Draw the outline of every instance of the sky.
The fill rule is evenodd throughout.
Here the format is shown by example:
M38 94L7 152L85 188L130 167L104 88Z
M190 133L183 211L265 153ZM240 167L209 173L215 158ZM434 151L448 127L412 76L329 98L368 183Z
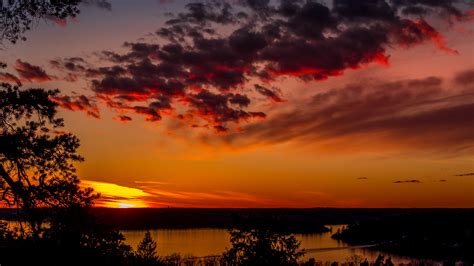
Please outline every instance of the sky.
M55 99L66 122L65 131L74 133L81 141L80 153L87 159L76 166L83 185L92 187L103 195L96 205L110 207L292 207L474 207L474 9L473 1L399 0L335 1L235 0L224 1L90 0L79 5L81 12L77 17L59 21L40 21L26 34L27 40L16 44L4 43L0 59L9 65L0 75L0 81L19 81L26 87L59 88L62 95Z

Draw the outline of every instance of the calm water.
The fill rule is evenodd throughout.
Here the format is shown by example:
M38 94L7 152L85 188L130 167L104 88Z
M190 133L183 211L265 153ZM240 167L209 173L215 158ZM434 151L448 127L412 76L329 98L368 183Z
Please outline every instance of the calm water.
M199 257L211 255L218 255L225 251L225 249L230 247L230 236L227 230L217 229L206 229L168 230L161 229L157 230L150 230L152 236L158 243L158 254L164 256L176 253L183 255L190 255ZM373 261L381 253L361 248L353 247L343 242L332 239L330 233L310 234L297 234L296 236L301 242L301 247L309 251L304 258L314 258L321 261L335 261L344 262L348 258L356 254ZM126 242L134 248L136 248L138 244L143 238L146 231L124 231L122 232L126 238ZM411 261L412 259L404 257L395 256L391 256L394 262L399 263ZM331 226L334 233L341 225ZM331 249L329 250L316 250L318 249Z

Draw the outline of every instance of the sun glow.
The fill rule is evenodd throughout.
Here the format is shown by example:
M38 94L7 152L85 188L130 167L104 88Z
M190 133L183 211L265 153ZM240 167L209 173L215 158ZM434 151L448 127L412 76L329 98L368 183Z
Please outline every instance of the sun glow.
M118 207L121 208L130 208L135 207L135 205L131 203L127 203L121 202L122 203L118 203Z
M150 207L145 201L138 199L137 200L109 201L102 202L104 203L104 207L113 208L145 208Z

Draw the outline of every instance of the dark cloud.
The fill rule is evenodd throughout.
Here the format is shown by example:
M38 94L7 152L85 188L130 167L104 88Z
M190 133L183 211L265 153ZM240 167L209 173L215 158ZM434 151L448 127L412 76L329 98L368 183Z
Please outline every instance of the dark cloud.
M474 173L465 173L461 174L457 174L453 176L463 177L470 176L474 176Z
M249 104L250 100L245 96L237 94L216 94L209 91L202 91L187 98L192 109L193 114L211 118L215 129L220 132L227 131L226 123L231 122L239 122L243 120L249 120L253 118L264 118L265 114L261 112L251 112L245 111L239 108L235 108L229 105L232 104L238 107L245 107Z
M254 85L256 91L262 95L267 97L270 99L274 102L283 102L284 100L280 97L278 92L276 88L270 89L267 88L257 84Z
M443 182L447 182L447 180L445 179L441 179L437 182L445 183Z
M53 78L47 74L45 70L39 66L36 66L31 64L27 62L22 61L18 59L15 64L14 67L18 74L20 78L30 82L42 82L51 81Z
M408 183L423 183L419 180L414 179L410 180L402 180L394 181L393 183L397 184Z
M136 113L138 114L145 115L146 121L153 122L159 121L163 118L162 117L157 109L150 107L139 106L135 106L127 109L132 110Z
M237 105L241 107L246 107L250 104L250 100L246 95L236 94L230 94L229 97L229 101L232 105L233 104Z
M369 21L374 19L381 20L391 20L395 19L396 10L385 1L383 0L334 0L334 10L340 18L351 20L360 19L364 19Z
M118 120L118 121L126 123L132 121L132 118L128 116L124 115L122 115L115 118Z
M358 180L366 180L369 178L367 177L357 177Z
M253 54L261 50L267 46L267 42L265 38L264 34L257 32L251 30L253 29L246 28L242 28L233 32L229 37L228 41L231 49L235 51L240 54Z
M100 113L98 108L96 104L91 101L88 97L84 95L79 95L81 96L62 96L54 97L52 100L58 104L59 106L68 110L75 111L82 111L93 117L98 118L100 118Z
M183 112L189 116L199 117L207 123L208 128L227 129L229 123L236 123L258 117L265 117L264 113L251 111L251 98L243 89L250 81L270 83L282 77L294 77L307 81L321 80L340 75L348 69L357 69L372 63L387 64L389 59L388 48L408 48L425 43L432 42L442 51L453 53L457 51L447 47L443 36L427 21L433 15L451 23L453 17L460 19L468 15L453 1L418 0L414 1L392 0L335 0L333 5L315 1L264 0L254 1L239 0L235 1L211 1L188 3L184 12L169 14L171 18L155 33L162 40L159 44L154 41L126 42L124 46L125 52L121 53L111 50L101 52L100 57L106 61L103 66L92 67L84 62L67 60L51 62L66 72L68 79L73 81L79 76L90 79L92 88L98 98L106 101L109 106L120 111L130 111L144 115L148 121L159 121L164 113L173 114L178 103L190 108ZM275 102L283 101L277 90L256 85L254 90ZM166 108L151 106L159 98L167 99Z

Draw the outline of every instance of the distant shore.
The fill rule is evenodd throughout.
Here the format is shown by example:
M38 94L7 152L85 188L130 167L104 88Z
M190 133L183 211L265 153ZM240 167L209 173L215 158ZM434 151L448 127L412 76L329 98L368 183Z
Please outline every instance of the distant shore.
M94 208L93 210L99 220L103 223L119 230L173 229L211 228L222 229L229 229L239 227L247 219L255 219L275 221L288 233L315 233L328 232L327 224L350 224L377 218L419 215L429 217L469 217L474 215L474 209L381 209L359 208L319 208L297 209L286 208L274 209L251 209L239 208L231 209L177 208L132 208L128 209ZM17 209L0 209L0 220L15 220L17 216Z

